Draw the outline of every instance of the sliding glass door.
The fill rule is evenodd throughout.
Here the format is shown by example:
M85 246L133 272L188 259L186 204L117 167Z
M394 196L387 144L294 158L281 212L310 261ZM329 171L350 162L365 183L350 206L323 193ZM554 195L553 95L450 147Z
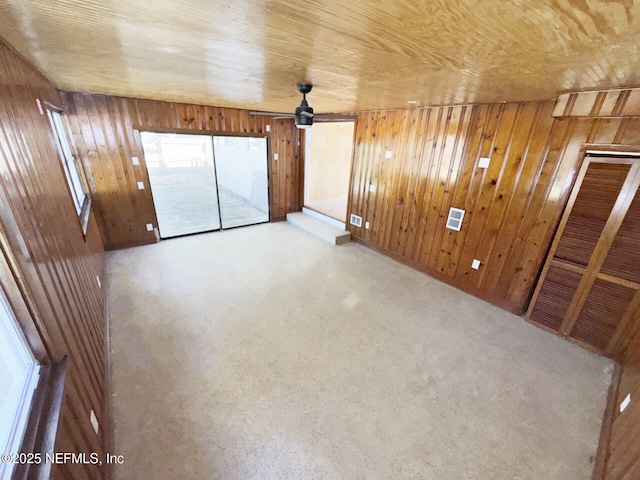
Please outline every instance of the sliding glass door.
M141 132L141 136L156 214L161 238L166 238L220 229L220 221L211 136Z
M214 146L222 224L222 228L228 228L266 222L269 220L268 178L267 171L267 145L266 138L233 137L220 137L214 137Z
M155 206L160 237L165 238L267 222L269 217L267 158L266 138L238 137L141 132L141 136L153 199Z

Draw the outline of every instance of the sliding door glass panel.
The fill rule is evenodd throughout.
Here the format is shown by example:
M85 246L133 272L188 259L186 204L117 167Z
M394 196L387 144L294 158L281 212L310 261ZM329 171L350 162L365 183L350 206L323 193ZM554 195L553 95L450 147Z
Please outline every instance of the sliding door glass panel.
M160 237L166 238L220 229L220 219L216 186L216 178L211 137L206 135L173 134L141 132L141 136L153 199L155 206Z
M331 122L314 124L312 128L306 131L307 149L305 172L305 206L311 209L340 221L346 223L351 164L353 148L354 122Z
M269 221L269 207L267 157L267 143L265 138L233 137L226 136L222 137L214 137L214 148L222 224L222 229L261 223Z

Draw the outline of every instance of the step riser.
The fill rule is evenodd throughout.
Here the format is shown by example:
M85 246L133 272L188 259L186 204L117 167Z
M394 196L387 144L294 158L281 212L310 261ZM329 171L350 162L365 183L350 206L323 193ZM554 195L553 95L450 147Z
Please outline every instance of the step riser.
M300 212L298 212L287 215L287 221L296 226L334 245L340 245L349 242L351 238L351 233L347 231L341 230L333 226Z

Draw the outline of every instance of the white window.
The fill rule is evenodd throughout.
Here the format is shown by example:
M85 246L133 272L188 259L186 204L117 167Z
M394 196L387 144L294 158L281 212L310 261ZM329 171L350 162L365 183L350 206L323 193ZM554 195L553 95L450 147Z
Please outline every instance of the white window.
M465 210L454 208L450 208L450 210L446 225L446 227L453 230L460 231L462 225L462 221L464 216Z
M18 453L22 442L33 395L38 379L39 366L28 348L2 290L0 290L0 453ZM10 479L14 467L11 463L0 462L0 479Z
M74 204L78 215L83 217L83 230L87 231L84 219L84 211L89 207L84 205L88 198L84 186L81 179L81 175L75 160L72 154L68 138L63 123L62 117L59 112L47 109L48 116L57 139L57 145L62 162L67 182L69 186Z

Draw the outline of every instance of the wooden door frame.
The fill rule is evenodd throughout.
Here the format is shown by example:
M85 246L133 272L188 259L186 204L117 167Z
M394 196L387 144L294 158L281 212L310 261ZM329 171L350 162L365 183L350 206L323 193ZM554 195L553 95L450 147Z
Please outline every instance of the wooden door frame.
M584 144L578 153L581 159L576 177L572 183L570 195L555 233L540 274L526 314L526 321L590 350L611 355L621 340L621 333L629 322L640 300L640 291L636 294L620 324L620 326L604 351L569 336L579 313L595 280L587 273L599 270L620 227L636 191L632 187L640 181L640 146L589 144ZM589 166L599 155L603 157L598 163L628 163L631 167L603 231L614 232L605 239L600 238L597 243L586 267L571 265L553 258L572 211L581 186ZM582 277L560 327L556 330L531 320L530 317L549 269L552 265L563 269L580 273ZM624 210L624 215L618 215L614 218L615 209ZM615 161L605 161L606 156L617 157ZM588 155L594 155L591 160ZM620 195L625 195L621 201ZM626 187L627 192L623 194Z
M349 161L349 173L347 197L347 201L344 224L345 230L349 230L349 220L352 201L352 194L353 172L354 162L356 147L356 135L358 124L358 118L351 120L343 120L324 122L322 123L353 123L353 129L351 155ZM307 143L307 129L302 129L300 148L302 161L302 167L300 171L300 207L311 210L319 214L337 221L340 221L324 213L313 209L305 205L306 183L306 175L307 171L306 164L308 154Z

